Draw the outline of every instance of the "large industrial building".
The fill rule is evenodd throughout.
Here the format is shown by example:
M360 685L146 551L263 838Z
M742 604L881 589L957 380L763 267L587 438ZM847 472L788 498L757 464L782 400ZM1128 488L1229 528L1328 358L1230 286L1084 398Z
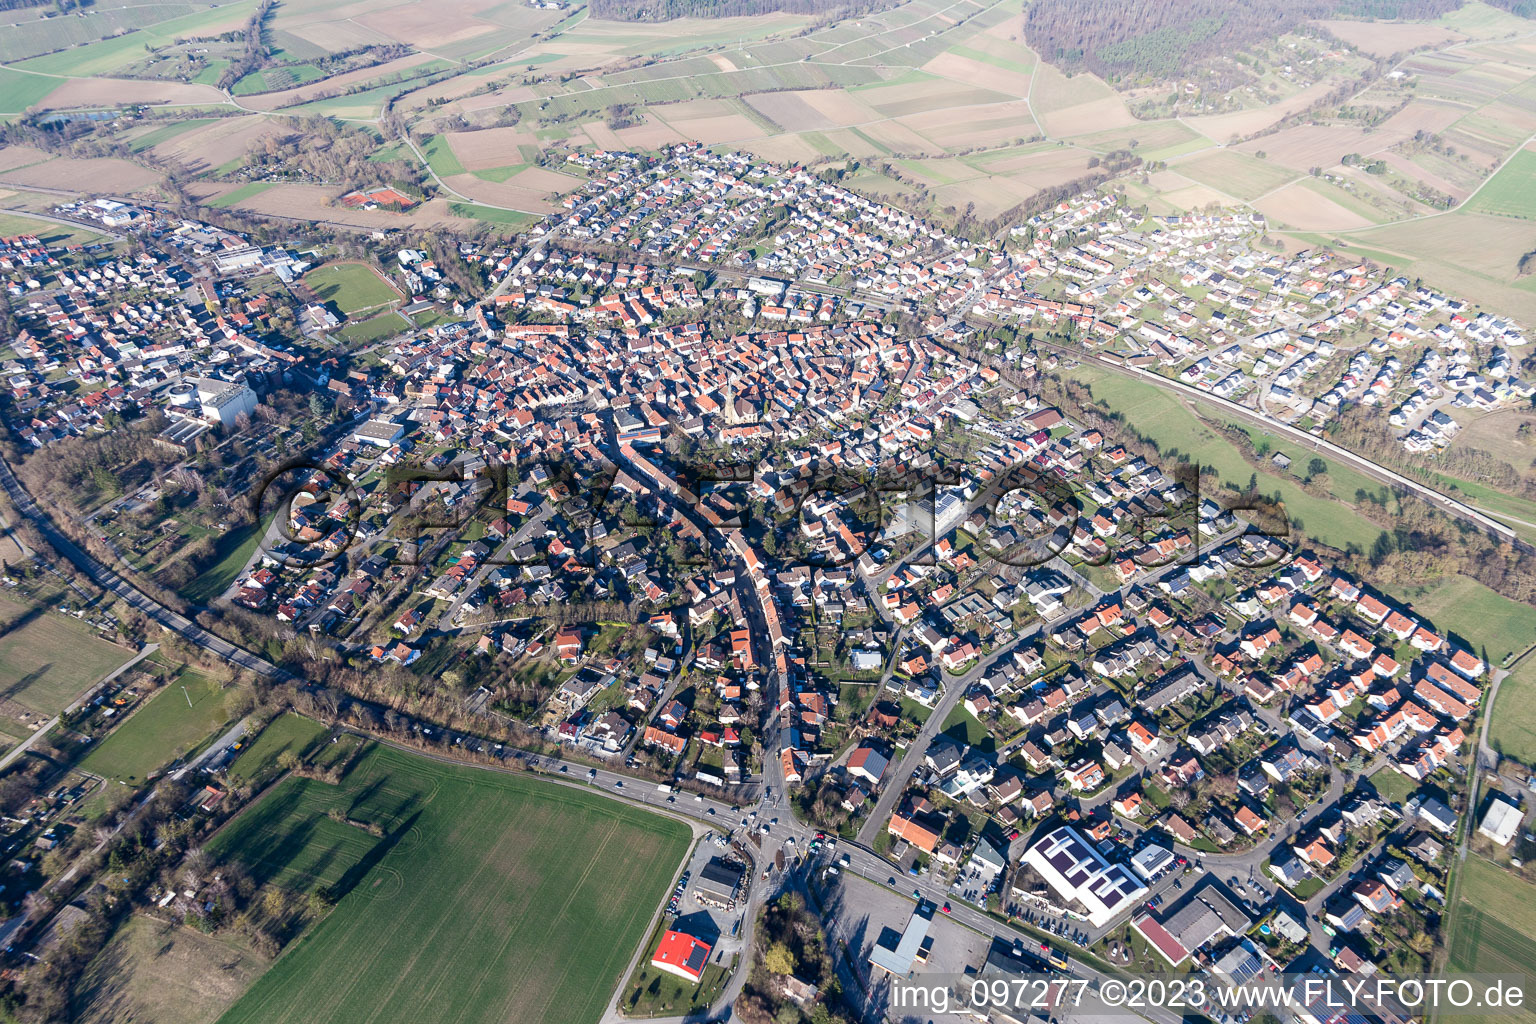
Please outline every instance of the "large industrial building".
M1048 834L1026 852L1024 859L1068 904L1075 902L1084 909L1087 920L1096 927L1101 927L1132 907L1140 896L1147 892L1146 886L1124 865L1110 863L1074 828L1063 826Z
M245 384L226 381L215 378L196 378L193 382L195 386L197 399L204 418L227 430L235 426L237 417L242 414L251 415L257 404L257 397L254 391Z

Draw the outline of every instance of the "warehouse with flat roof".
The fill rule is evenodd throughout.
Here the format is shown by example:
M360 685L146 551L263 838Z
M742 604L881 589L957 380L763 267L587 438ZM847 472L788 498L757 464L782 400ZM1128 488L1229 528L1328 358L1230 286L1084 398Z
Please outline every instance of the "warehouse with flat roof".
M913 964L924 944L934 911L934 905L925 901L918 904L904 929L894 941L890 938L897 935L894 929L887 928L876 942L868 958L871 965L898 977L904 977L911 972Z
M1111 864L1075 829L1063 825L1044 837L1027 851L1024 858L1063 900L1081 905L1089 922L1096 927L1104 926L1121 913L1130 910L1148 888L1122 864Z
M743 867L716 857L711 859L700 872L694 891L695 898L702 904L714 906L727 911L734 908L744 874Z

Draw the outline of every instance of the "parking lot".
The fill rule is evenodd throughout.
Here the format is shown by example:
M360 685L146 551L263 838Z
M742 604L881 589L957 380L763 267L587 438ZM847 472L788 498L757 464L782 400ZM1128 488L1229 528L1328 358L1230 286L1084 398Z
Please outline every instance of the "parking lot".
M713 832L696 844L684 871L686 881L679 882L668 896L668 911L675 919L672 927L699 938L715 947L711 958L726 963L742 949L742 930L747 895L752 881L744 866L741 886L734 908L727 911L698 899L699 882L704 868L716 857L729 861L734 856L728 844L718 845L724 837L718 832Z
M829 903L840 903L852 909L836 915L830 927L830 937L847 943L860 978L874 983L873 1001L883 1014L888 983L886 977L871 979L870 953L885 927L901 933L914 912L914 902L910 897L910 888L903 893L870 881L857 874L843 872L827 878L821 887ZM927 963L914 963L913 978L920 978L925 974L958 974L982 964L990 944L990 939L935 912L927 934L935 939ZM952 1016L924 1015L938 1022L959 1021L967 1018Z

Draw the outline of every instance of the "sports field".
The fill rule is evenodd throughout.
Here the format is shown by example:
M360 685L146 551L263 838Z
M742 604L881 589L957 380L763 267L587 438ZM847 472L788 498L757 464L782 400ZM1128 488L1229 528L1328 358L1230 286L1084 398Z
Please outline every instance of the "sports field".
M571 787L521 776L443 763L376 745L337 787L295 776L285 780L208 844L215 857L240 859L257 879L303 888L326 881L345 893L334 911L282 959L220 1020L225 1024L322 1020L340 1024L389 1020L561 1024L589 1024L600 1016L689 846L690 831L683 825ZM384 838L326 815L331 811L383 828Z
M183 671L96 747L79 765L83 771L132 785L142 785L153 772L177 758L193 751L227 720L224 687L198 672Z
M1536 887L1474 855L1464 862L1460 898L1449 938L1448 968L1452 971L1497 974L1529 974L1536 971ZM1459 1016L1455 1019L1479 1024L1484 1021L1506 1024L1528 1024L1536 1019L1528 1007L1483 1017Z
M366 345L398 335L410 329L406 321L394 312L390 311L364 319L352 320L336 330L335 334L359 345Z
M337 307L349 316L360 311L375 309L399 299L399 294L370 267L359 263L339 263L321 267L305 275L304 281L321 302L334 302Z
M90 625L47 608L0 599L0 697L10 698L36 714L51 718L104 676L133 656L128 651L100 639Z

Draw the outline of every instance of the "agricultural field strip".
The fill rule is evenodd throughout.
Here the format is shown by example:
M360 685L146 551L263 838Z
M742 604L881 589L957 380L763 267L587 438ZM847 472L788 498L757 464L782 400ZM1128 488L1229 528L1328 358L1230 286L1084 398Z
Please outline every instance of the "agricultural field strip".
M718 70L710 74L720 77L758 72L780 68L802 66L808 64L835 67L858 67L852 62L867 60L885 53L904 48L906 44L893 45L873 54L865 54L842 61L830 61L820 59L849 43L845 42L830 46L824 51L813 51L804 58L763 64L756 64L728 71ZM582 90L581 95L586 96L606 91L611 92L631 91L640 84L650 84L673 81L690 81L701 77L697 75L680 74L675 75L648 77L642 80L621 85L605 85L590 89ZM664 67L669 64L695 59L705 54L698 52L692 52L667 59L659 60L650 67ZM913 23L918 24L938 17L958 6L971 4L973 0L955 0L951 4ZM1005 0L995 0L982 10L993 10ZM521 63L516 55L502 63ZM551 36L549 41L553 42L556 36ZM807 40L814 41L814 35ZM512 106L517 104L507 103Z
M840 42L827 41L823 49L811 51L800 59L744 67L730 71L722 70L712 73L719 76L758 72L804 64L827 66L871 66L865 63L884 54L907 48L910 43L896 43L873 53L864 53L838 61L826 59L852 43L869 40L867 36L860 39L846 39ZM912 28L945 16L959 7L975 7L973 0L954 0L949 4L909 22L897 24L883 24L875 36L899 32L909 32ZM1460 204L1450 210L1426 213L1400 219L1397 223L1437 216L1463 208L1522 148L1536 138L1534 134L1513 147L1499 167L1480 182L1476 189ZM1236 202L1249 207L1309 177L1301 173L1250 200L1232 196L1215 186L1206 186ZM1436 56L1463 48L1484 45L1486 40L1467 39L1451 43L1441 49L1413 54L1401 61L1398 66L1412 59ZM1042 135L1046 134L1030 99L1039 65L1038 57L1030 68L1028 89L1023 98L1028 105L1031 117ZM662 65L679 63L727 47L721 45L661 59L658 64ZM492 209L508 212L523 212L460 193L444 185L445 190L462 200ZM1210 145L1170 157L1168 161L1170 167L1208 153L1213 148L1220 148L1213 140ZM995 3L978 8L966 21L950 25L930 35L940 35L952 29L963 29L973 19L996 9ZM905 115L895 115L838 126L841 130L868 127L896 120ZM1018 100L999 100L947 108L955 110L982 110ZM475 74L482 74L500 65L516 63L519 57L529 52L525 50L494 64L482 65L475 68ZM1529 82L1528 78L1517 81L1487 101L1491 103L1506 97ZM646 83L693 80L698 75L676 75L644 79ZM550 43L585 19L577 19L555 29L546 41ZM816 44L822 43L822 35L836 32L840 26L834 24L821 32L807 37L807 41ZM12 68L25 73L64 80L73 77L28 69ZM232 97L225 102L248 112L270 116L272 112L248 108ZM621 90L634 87L627 84L622 86L601 86L586 93ZM370 123L378 121L376 116L362 117L337 117L342 120ZM451 63L463 65L464 61L434 54L422 49L420 52ZM1179 117L1174 119L1201 138L1209 138ZM1365 225L1358 227L1340 229L1340 233L1369 230L1379 225ZM799 136L809 134L815 129L804 129L799 131L779 133L783 136ZM1374 156L1391 147L1390 143L1369 151L1367 155ZM947 81L958 81L940 73L931 73ZM772 43L776 37L764 37L761 42ZM418 159L427 164L423 155L417 152ZM936 148L942 151L947 148L934 142ZM1007 150L1009 146L998 146L996 151ZM906 7L894 9L898 12L907 11ZM157 104L167 106L176 106L180 104ZM994 151L986 147L981 152ZM1531 32L1527 36L1536 36L1536 32ZM928 138L917 131L919 137ZM930 38L925 36L917 42ZM1069 143L1076 147L1080 144Z
M1448 209L1400 219L1391 223L1399 223L1436 217L1466 209L1479 192L1523 150L1536 139L1536 132L1514 144L1497 167L1491 172L1458 204ZM1238 204L1252 206L1293 185L1311 179L1310 174L1298 172L1294 178L1271 189L1251 200L1246 200L1233 196L1216 186L1201 183ZM1477 106L1452 100L1441 101L1466 105L1472 114L1509 95L1536 77L1536 68L1532 68L1533 74ZM1393 71L1412 59L1432 56L1468 45L1482 45L1486 40L1463 40L1440 49L1413 54L1394 65ZM1165 161L1171 169L1177 164L1205 154L1212 148L1223 148L1213 141L1212 146L1173 156ZM1396 141L1368 150L1361 150L1362 156L1374 157L1391 149ZM1337 229L1330 233L1339 234L1371 230L1382 225L1373 224L1357 228ZM1180 116L1174 120L1202 137L1207 137ZM1516 39L1536 37L1534 31ZM1375 83L1362 88L1361 93L1369 90Z
M1509 149L1498 165L1459 203L1449 209L1404 218L1391 223L1398 224L1435 218L1470 208L1470 204L1480 191L1502 171L1516 156L1536 139L1535 132ZM1388 71L1400 69L1412 59L1442 55L1464 47L1485 45L1487 40L1469 39L1440 48L1409 55ZM1530 83L1536 75L1536 68L1532 68L1532 74L1481 105L1471 109L1476 111L1502 99L1521 87ZM1511 43L1525 39L1536 38L1536 29L1521 35L1514 36L1500 42ZM1382 225L1371 225L1363 227L1339 230L1331 233L1342 234L1371 230ZM1381 152L1381 147L1365 155L1375 155ZM1448 99L1441 102L1456 102Z
M827 66L856 66L855 61L861 62L895 50L905 48L907 44L899 44L887 47L874 54L864 54L838 62L825 59L856 40L846 40L832 45L823 50L813 51L803 59L751 66L728 71L716 71L711 74L720 76L745 73L804 64L817 64ZM1307 174L1299 173L1250 200L1229 195L1219 188L1212 186L1213 190L1241 205L1252 206L1283 190L1309 178ZM1023 98L1028 105L1031 116L1042 136L1049 138L1030 100L1039 63L1037 54L1036 61L1031 67L1029 78L1029 89ZM1207 154L1213 149L1225 149L1211 139L1210 144L1183 154L1178 154L1167 160L1170 166ZM969 4L971 0L957 0L947 6L907 25L888 27L883 31L894 31L907 28L936 18L963 4ZM1412 58L1441 53L1467 46L1480 45L1486 41L1472 39L1454 42L1439 50L1410 55L1393 68L1398 67ZM895 120L907 115L896 115L838 126L838 130L868 127ZM1532 136L1516 145L1506 157L1504 163L1478 185L1478 191L1517 153L1536 137ZM978 110L1018 101L1011 99L946 108L956 110ZM698 77L694 75L675 75L642 79L645 84L673 81L691 80ZM701 53L692 52L657 62L661 66L696 58ZM1496 102L1527 83L1530 79L1523 79L1496 96L1490 98L1489 103ZM641 82L616 86L602 86L594 90L586 90L583 94L632 88ZM1176 121L1202 139L1210 139L1207 135L1190 125L1180 116ZM1419 217L1439 216L1443 212L1452 212L1463 207L1476 193L1475 189L1463 202L1451 210L1419 215ZM783 136L799 136L815 133L823 129L804 129L796 131L779 133ZM1369 151L1364 155L1375 156L1390 148L1390 142ZM927 72L947 81L958 81L941 73ZM1368 225L1346 231L1366 230L1377 225ZM982 9L978 14L994 9L995 4ZM812 35L808 39L814 43L818 36ZM984 147L979 151L986 152L993 150ZM1011 147L1001 146L996 150L1003 150ZM514 62L516 57L508 59L508 63ZM1531 32L1529 36L1536 36L1536 32ZM1403 220L1412 220L1418 217L1411 217ZM827 32L837 27L830 26ZM935 144L941 150L946 148ZM1074 146L1079 144L1068 142Z
M1398 220L1394 223L1442 215L1466 208L1479 191L1520 152L1536 138L1535 133L1514 145L1498 168L1488 174L1463 201L1450 209ZM1249 200L1245 200L1230 194L1218 187L1205 182L1194 182L1204 185L1240 205L1252 206L1289 187L1313 179L1309 173L1297 172L1291 179ZM1171 170L1178 164L1207 154L1211 148L1225 149L1214 142L1210 146L1169 157L1165 162ZM1368 150L1360 150L1362 157L1375 157L1390 150L1398 142L1394 141ZM1363 228L1336 230L1332 233L1345 233L1356 230L1368 230L1379 225L1370 225ZM1179 116L1176 120L1190 130L1201 134ZM1487 102L1495 102L1508 92ZM1483 107L1470 107L1471 111L1475 112ZM1535 68L1532 76L1536 76Z
M49 53L2 63L0 67L62 79L101 77L111 77L110 73L133 62L123 59L88 75L52 72L17 66L27 61L41 61L56 64L78 51L89 51L89 57L81 53L81 59L98 61L103 59L97 50L122 48L124 55L141 52L132 44L140 39L153 40L168 46L176 38L201 39L196 33L208 26L216 25L234 9L241 6L241 0L213 5L195 11L144 24L128 31Z

